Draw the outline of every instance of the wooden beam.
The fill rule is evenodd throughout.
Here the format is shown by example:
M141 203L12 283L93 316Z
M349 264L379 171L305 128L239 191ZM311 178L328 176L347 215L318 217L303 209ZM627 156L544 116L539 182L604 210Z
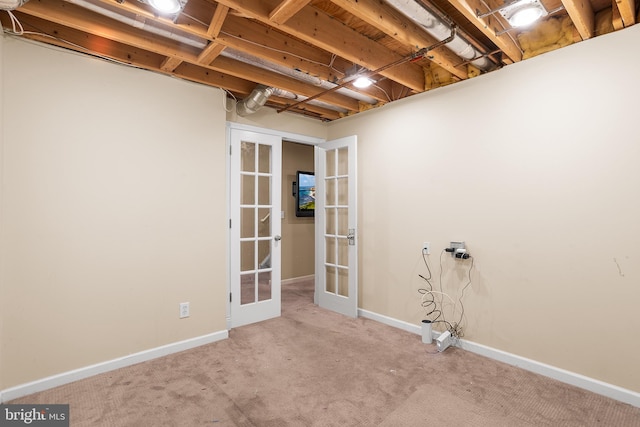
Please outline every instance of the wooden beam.
M167 72L173 72L183 61L179 59L172 57L167 57L162 63L160 67L161 70Z
M282 0L282 2L271 11L268 17L271 21L277 24L283 24L294 15L304 7L311 1L309 0Z
M204 65L210 65L220 54L225 48L225 46L219 43L215 42L210 42L208 46L198 55L197 60L200 63Z
M635 9L636 5L634 0L614 0L620 13L624 26L628 27L635 24L636 20Z
M348 60L372 70L376 69L399 60L401 56L382 45L337 21L327 14L310 6L306 6L284 24L277 26L283 31L306 42L338 55ZM268 15L280 1L276 0L263 0L259 2L252 0L217 0L244 14L267 24L273 24L270 20ZM424 91L424 75L421 67L411 63L407 63L388 69L381 74L419 92Z
M312 96L323 91L316 86L298 81L274 72L266 70L223 57L219 57L210 65L201 64L198 60L197 50L174 41L158 37L152 39L143 31L84 10L76 6L60 0L47 0L47 5L37 1L27 3L20 9L24 13L44 19L114 41L136 47L165 56L198 65L243 79L275 87L306 96ZM358 111L358 104L357 100L338 94L333 93L323 97L323 101L334 104L351 111Z
M491 15L481 19L477 15L490 11L483 0L449 0L449 2L473 24L481 31L500 49L514 62L522 61L522 51L519 45L506 33L499 35L496 34L503 30L502 22L495 16Z
M148 34L141 30L128 25L94 13L80 7L61 0L47 0L45 1L32 1L23 5L19 10L23 13L66 26L111 40L170 57L190 62L196 62L198 52L197 48L189 46L161 37L150 38Z
M274 29L262 23L234 16L229 16L226 21L219 36L216 40L225 45L261 58L273 63L302 71L329 81L335 81L344 76L341 72L333 70L330 66L332 60L332 54L327 51L313 47L295 38ZM340 63L346 61L335 61L338 67L347 65Z
M210 38L214 38L218 36L224 22L227 16L229 9L228 7L222 4L218 4L215 11L210 23L209 27L207 31L207 36Z
M371 25L376 27L391 37L416 50L434 45L439 41L413 22L408 20L399 12L378 0L330 0L335 4ZM437 64L461 79L467 79L466 67L458 67L464 60L445 47L440 47L429 52L430 59Z
M267 86L271 86L287 90L293 93L310 97L325 91L313 85L289 78L281 74L277 73L254 66L246 64L239 66L239 62L235 60L220 56L209 66L212 69L244 79L248 79ZM354 111L358 111L358 101L337 93L329 93L321 97L322 101L336 105L348 110Z
M595 15L590 0L561 0L582 39L585 40L595 36Z
M624 28L624 23L615 0L612 0L612 5L611 9L612 15L611 22L612 20L612 25L615 31L619 30Z
M65 48L83 53L90 53L97 56L111 59L120 63L129 64L139 68L173 75L177 77L211 86L223 88L233 92L248 94L255 88L255 83L250 81L187 63L180 64L174 72L164 71L161 66L167 59L155 53L134 48L128 45L90 34L32 16L27 15L19 11L14 12L19 19L26 31L32 31L37 34L23 36L31 39ZM55 34L56 38L39 35L40 33L49 34Z

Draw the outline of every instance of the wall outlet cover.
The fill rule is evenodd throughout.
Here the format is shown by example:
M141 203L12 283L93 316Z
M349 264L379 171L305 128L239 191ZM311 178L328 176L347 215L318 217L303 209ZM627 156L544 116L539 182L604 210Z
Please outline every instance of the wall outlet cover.
M184 303L180 303L179 306L179 318L184 318L189 317L190 313L189 301Z

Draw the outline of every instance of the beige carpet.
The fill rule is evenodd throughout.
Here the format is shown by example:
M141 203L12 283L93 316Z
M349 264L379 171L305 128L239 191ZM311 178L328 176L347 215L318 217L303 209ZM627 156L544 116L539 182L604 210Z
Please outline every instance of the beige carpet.
M640 409L455 348L437 354L434 345L424 345L418 336L365 319L351 319L313 306L313 282L283 286L283 317L231 330L229 339L180 353L110 372L16 400L9 403L70 403L71 426L427 426L640 426Z

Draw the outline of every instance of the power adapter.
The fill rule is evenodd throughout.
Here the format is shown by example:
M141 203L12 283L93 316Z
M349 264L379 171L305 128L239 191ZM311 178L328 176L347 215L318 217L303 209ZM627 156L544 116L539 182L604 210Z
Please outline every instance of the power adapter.
M436 343L438 352L441 352L445 350L454 343L453 337L449 331L446 331L440 335L436 340Z

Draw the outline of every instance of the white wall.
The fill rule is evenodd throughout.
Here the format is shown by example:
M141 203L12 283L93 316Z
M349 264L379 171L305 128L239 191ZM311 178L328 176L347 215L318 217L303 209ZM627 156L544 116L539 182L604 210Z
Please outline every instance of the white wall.
M226 275L225 126L222 91L12 38L3 38L2 94L3 120L1 239L0 306L2 327L0 389L175 342L225 330ZM185 301L191 302L191 318L178 320L178 305Z
M640 371L637 367L640 342L632 337L640 327L637 306L640 299L640 139L637 128L637 101L640 97L636 71L640 68L640 25L537 57L471 80L406 99L388 106L330 123L329 139L357 133L359 140L360 305L364 309L416 324L422 319L417 290L422 283L417 274L426 274L420 254L422 241L430 241L434 249L429 259L437 283L440 251L452 240L465 240L475 262L471 285L465 293L466 339L640 392ZM457 299L465 282L470 261L453 261L449 255L443 256L445 290Z

